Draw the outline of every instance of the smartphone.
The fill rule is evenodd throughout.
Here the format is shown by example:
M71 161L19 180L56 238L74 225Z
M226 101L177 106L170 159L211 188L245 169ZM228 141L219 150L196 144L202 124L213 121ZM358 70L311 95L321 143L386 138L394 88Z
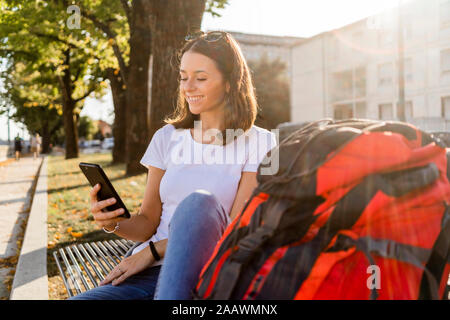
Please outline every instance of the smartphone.
M91 185L94 186L97 184L100 184L101 188L97 194L98 200L105 200L111 198L115 198L117 202L103 209L104 212L108 211L112 211L123 208L125 213L117 217L130 218L130 214L123 202L116 191L100 165L91 163L86 163L82 162L78 164L82 171Z

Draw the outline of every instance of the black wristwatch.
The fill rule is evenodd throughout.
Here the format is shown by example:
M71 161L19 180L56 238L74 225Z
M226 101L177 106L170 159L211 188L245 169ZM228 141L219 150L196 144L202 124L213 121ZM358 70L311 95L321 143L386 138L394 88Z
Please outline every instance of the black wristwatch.
M161 258L158 253L153 242L151 240L149 243L149 247L152 254L156 261L159 261Z

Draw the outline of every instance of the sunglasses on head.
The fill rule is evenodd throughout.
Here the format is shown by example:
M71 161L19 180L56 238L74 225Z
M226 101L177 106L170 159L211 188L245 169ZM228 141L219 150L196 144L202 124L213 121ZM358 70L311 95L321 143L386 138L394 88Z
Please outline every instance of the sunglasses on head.
M226 37L227 33L225 32L217 31L205 33L203 31L200 31L190 34L185 37L185 40L188 41L200 38L204 39L206 41L210 42L214 42Z

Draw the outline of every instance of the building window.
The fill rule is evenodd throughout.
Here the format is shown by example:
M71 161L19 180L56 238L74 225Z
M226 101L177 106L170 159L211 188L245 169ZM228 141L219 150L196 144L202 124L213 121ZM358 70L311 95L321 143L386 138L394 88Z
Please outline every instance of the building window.
M340 51L340 40L335 36L334 40L333 41L333 47L334 59L337 60L339 59Z
M403 19L403 39L406 40L410 40L412 37L412 18L409 16L404 16Z
M441 28L445 28L449 26L450 26L450 0L441 0L439 11L440 15L440 24Z
M362 46L363 39L363 35L362 31L359 31L352 34L352 44L354 49L357 50Z
M443 74L450 73L450 49L445 50L441 51L441 74Z
M407 58L405 61L404 67L405 77L405 81L410 82L413 80L413 67L412 60L411 58Z
M330 86L331 99L335 102L347 100L352 100L356 98L364 98L366 95L366 67L358 67L358 68L351 70L342 71L333 73L331 77Z
M385 104L380 104L379 107L379 119L382 120L393 120L393 107L392 103L389 103Z
M332 93L333 101L349 100L353 98L353 72L354 71L350 70L345 71L333 73L331 85L332 85Z
M404 78L405 82L412 82L413 78L413 69L412 58L408 58L404 59ZM399 70L398 61L398 59L396 62L396 68L397 74Z
M358 98L365 97L366 95L366 68L364 67L360 67L356 69L355 70L354 76L355 92L355 97Z
M384 86L392 84L392 63L385 63L378 66L378 85L380 86Z
M413 106L411 101L407 101L405 104L405 113L406 119L412 119L414 117L413 110Z
M406 120L412 119L413 117L413 108L412 101L406 101L405 104L405 116ZM399 105L397 102L397 116L398 120L400 117L400 113L399 115L400 109L399 110Z
M336 105L334 109L334 117L336 120L340 120L344 119L353 118L353 108L351 104L345 104L341 105Z
M366 118L366 103L364 102L357 102L355 108L355 114L356 118Z
M378 44L381 48L382 47L388 46L393 44L393 33L391 30L385 29L383 29L378 31Z
M446 120L450 120L450 96L446 96L448 97L443 97L441 100L441 116Z

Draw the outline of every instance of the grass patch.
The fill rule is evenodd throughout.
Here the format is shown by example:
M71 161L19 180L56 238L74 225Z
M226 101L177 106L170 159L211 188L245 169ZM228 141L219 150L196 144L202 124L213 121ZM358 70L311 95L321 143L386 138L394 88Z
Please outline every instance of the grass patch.
M47 260L49 283L49 298L53 300L66 299L68 296L60 276L52 254L55 250L76 243L117 239L118 237L113 234L107 234L98 228L90 212L90 198L89 193L92 188L78 166L79 162L87 162L100 164L103 168L131 214L137 214L143 198L146 180L146 173L134 176L126 176L125 164L111 164L112 158L111 153L106 154L81 154L79 158L66 160L61 156L49 156L48 161L48 250Z

